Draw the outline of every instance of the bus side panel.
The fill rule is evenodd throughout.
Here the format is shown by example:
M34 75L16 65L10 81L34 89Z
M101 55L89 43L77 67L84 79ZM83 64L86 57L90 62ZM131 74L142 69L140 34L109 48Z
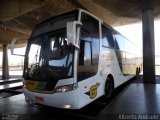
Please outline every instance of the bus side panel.
M115 87L117 87L127 81L133 77L133 74L126 74L128 75L123 74L124 65L123 67L124 63L123 59L122 62L123 63L118 63L120 62L117 55L115 49L113 52L115 59L114 63L113 72L117 75L114 76L115 80ZM131 71L132 71L132 68L130 68L126 70ZM117 70L117 73L114 72ZM121 65L123 66L120 66Z
M90 103L104 94L104 91L101 90L104 88L101 80L101 77L99 77L99 71L96 75L90 78L84 80L80 82L78 82L78 92L79 106L83 107L84 106Z
M133 75L128 75L124 76L120 68L120 64L117 62L119 62L117 58L117 56L114 49L113 49L102 47L102 50L101 63L103 74L103 76L104 82L107 77L109 73L110 74L113 76L114 80L114 82L115 88L120 85L122 84L133 77Z

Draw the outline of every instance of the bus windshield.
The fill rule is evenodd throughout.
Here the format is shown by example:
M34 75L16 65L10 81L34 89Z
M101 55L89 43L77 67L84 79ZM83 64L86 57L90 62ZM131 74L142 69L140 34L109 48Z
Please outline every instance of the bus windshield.
M57 30L59 31L48 33L49 34L40 35L39 37L31 38L28 44L26 55L25 63L24 74L25 79L37 81L55 80L64 79L68 78L73 77L73 64L74 52L74 48L71 46L69 46L66 37L66 30Z

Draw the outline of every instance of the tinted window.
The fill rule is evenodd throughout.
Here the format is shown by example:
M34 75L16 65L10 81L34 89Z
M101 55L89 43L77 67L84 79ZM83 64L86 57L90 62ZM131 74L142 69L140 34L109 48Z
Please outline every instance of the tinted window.
M103 25L102 26L102 46L105 47L109 47L114 48L114 42L113 37L111 33L111 30L106 27Z
M45 21L37 25L36 26L33 31L32 33L32 37L38 36L38 35L53 31L60 29L66 28L67 22L70 21L76 21L78 17L78 12L77 10L75 11L70 12L60 15L56 16Z
M81 41L80 48L81 46L81 50L79 56L79 65L82 66L87 65L91 65L91 43L86 41Z
M80 36L80 45L79 56L78 73L78 81L83 80L92 76L96 74L98 70L99 51L100 48L99 43L99 22L95 19L85 14L82 14L82 20L81 18L82 24Z
M125 51L124 38L125 37L123 37L119 34L114 32L113 35L113 36L115 43L115 49L116 49L120 50Z
M133 52L132 48L133 50L133 45L130 41L126 40L125 42L125 46L126 52L130 53L134 53Z

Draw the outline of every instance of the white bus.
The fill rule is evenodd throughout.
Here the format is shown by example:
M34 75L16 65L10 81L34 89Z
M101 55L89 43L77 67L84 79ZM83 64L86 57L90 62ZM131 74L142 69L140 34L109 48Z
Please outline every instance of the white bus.
M74 109L79 109L85 106L100 97L104 95L107 97L111 97L113 94L115 88L122 84L130 79L135 76L136 72L136 68L140 68L141 64L138 60L139 56L135 55L140 52L135 45L97 17L90 13L81 9L79 9L74 11L59 15L49 19L37 25L34 29L28 42L26 50L25 57L23 77L23 88L26 99L32 102L55 107L59 108Z

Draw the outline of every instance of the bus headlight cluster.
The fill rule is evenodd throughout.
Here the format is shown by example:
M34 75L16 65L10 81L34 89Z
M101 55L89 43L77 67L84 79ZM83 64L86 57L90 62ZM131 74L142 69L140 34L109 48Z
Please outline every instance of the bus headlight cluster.
M77 83L72 84L66 85L56 87L56 92L67 92L73 90L75 90L77 87L78 86Z

